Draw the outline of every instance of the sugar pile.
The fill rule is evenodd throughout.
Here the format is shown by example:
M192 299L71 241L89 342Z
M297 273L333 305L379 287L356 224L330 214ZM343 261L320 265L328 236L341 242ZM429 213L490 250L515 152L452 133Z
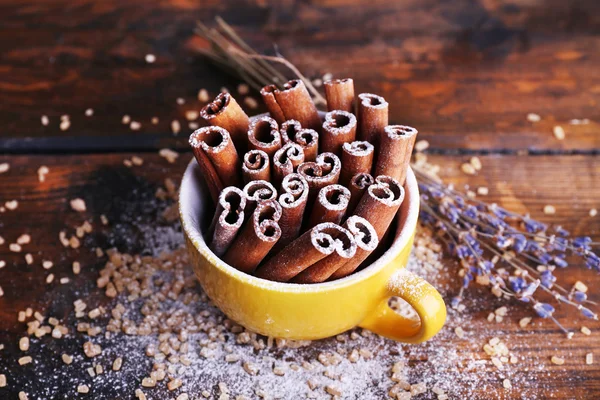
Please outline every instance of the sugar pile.
M446 327L432 341L419 345L402 345L358 328L332 338L311 342L297 342L263 337L247 331L225 317L203 293L189 264L180 229L176 223L158 228L153 224L136 226L146 243L145 256L122 254L114 250L107 250L108 261L99 274L97 288L78 292L80 299L63 323L70 329L65 338L45 345L57 361L47 361L47 357L33 360L36 367L52 368L53 373L40 376L38 384L21 382L15 377L10 378L31 398L72 398L80 385L87 385L94 399L130 398L135 394L136 398L219 399L281 398L410 399L479 398L484 393L521 382L527 379L510 368L510 350L493 337L494 329L471 331L467 328L478 307L472 304L469 312L450 309ZM451 267L441 263L441 247L424 228L419 228L408 269L425 277L444 294L454 291ZM61 343L77 343L79 349L69 366L60 361L63 351ZM389 304L407 316L415 313L398 299L392 299ZM84 341L101 347L100 355L84 354L81 345ZM536 391L520 388L521 398L536 398ZM481 347L487 342L495 344L488 354L481 353ZM161 214L175 222L172 206ZM112 365L119 356L123 359L122 366L113 372ZM42 316L38 330L51 323ZM464 342L457 348L456 335L464 336ZM547 373L540 367L536 373Z

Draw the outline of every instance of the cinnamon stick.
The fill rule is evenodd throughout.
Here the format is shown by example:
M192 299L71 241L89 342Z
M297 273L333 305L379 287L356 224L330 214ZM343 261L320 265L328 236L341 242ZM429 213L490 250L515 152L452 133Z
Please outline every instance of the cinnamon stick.
M367 188L375 182L374 178L370 174L366 173L359 173L353 176L348 186L351 193L351 196L347 211L347 214L352 214L365 192Z
M346 212L351 195L350 190L341 185L333 184L320 189L317 199L312 209L308 225L308 228L310 228L324 222L331 222L336 224L340 223Z
M341 161L334 153L320 153L314 162L305 162L299 165L296 171L305 178L309 185L309 194L308 203L312 204L317 195L318 191L322 188L328 185L335 184L338 182L341 169Z
M280 124L280 134L282 141L284 145L295 140L296 134L302 130L302 127L299 121L293 120L288 120Z
M256 180L261 180L270 181L270 164L268 154L261 150L249 150L244 156L242 167L242 172L244 183Z
M375 178L375 183L369 186L355 209L354 214L364 218L372 224L377 234L378 239L381 241L384 235L391 223L404 198L405 193L401 184L396 180L388 176L379 176Z
M349 142L353 142L356 137L357 120L354 115L346 111L334 110L326 114L321 137L321 151L334 153L338 156L341 156L342 148L343 144Z
M351 216L345 222L344 227L352 233L357 244L357 250L355 255L343 265L334 272L329 278L331 280L342 278L354 272L361 264L377 247L379 243L375 229L366 219L358 216Z
M266 200L257 204L251 218L244 225L238 236L233 242L223 258L224 261L233 267L243 272L252 273L269 252L281 236L281 230L278 224L281 214L281 207L276 200Z
M381 140L375 171L375 175L385 175L390 176L395 179L403 185L405 181L415 141L418 133L416 129L408 126L398 125L390 125L385 127Z
M353 176L359 173L371 173L374 151L374 146L368 142L362 141L355 141L350 143L343 143L341 158L342 167L340 175L340 183L345 186L348 186Z
M358 95L358 136L360 140L367 141L377 147L379 144L379 136L383 135L384 129L388 124L388 104L383 97L373 94L367 93L363 93Z
M286 119L284 114L275 97L274 92L278 90L276 85L268 85L261 89L260 93L270 115L278 124L282 124Z
M240 163L237 152L233 143L227 130L221 127L215 126L207 126L194 131L190 136L189 141L195 156L198 162L203 168L203 174L208 184L209 188L213 187L211 194L215 190L221 191L224 186L235 186L239 185L240 179Z
M279 222L282 232L281 237L274 249L274 251L284 247L299 235L303 219L305 209L307 201L309 188L308 183L300 174L294 173L284 176L281 186L279 202L282 208L282 215Z
M317 132L311 129L303 129L295 134L295 141L302 147L304 154L305 161L315 161L317 157L318 153L318 148L319 136Z
M270 182L262 180L249 181L244 187L243 190L247 200L246 209L246 214L248 215L252 213L258 203L268 200L273 200L277 198L277 192L273 185Z
M301 272L317 262L334 253L347 256L343 258L350 258L354 253L357 248L351 233L347 230L333 223L323 223L306 232L288 245L263 265L257 269L256 276L265 279L282 282L286 282L293 278Z
M249 118L230 93L220 93L212 102L203 107L200 113L201 118L205 120L210 125L215 126L219 126L229 131L236 148L242 154L246 149L246 135L250 122Z
M316 107L305 85L302 80L291 80L283 85L284 90L274 90L273 93L276 101L285 116L285 120L293 119L299 121L302 126L319 132L321 128L321 121Z
M354 84L353 80L349 78L343 79L335 79L324 82L328 111L336 110L340 110L352 113L354 112L354 99L355 95L354 88Z
M233 241L244 221L245 216L244 211L246 204L246 197L243 191L235 187L231 186L223 189L219 196L215 215L210 232L212 232L209 248L220 258L227 250Z
M357 248L357 244L352 235L347 229L339 227L339 232L335 237L338 247L337 251L316 262L296 275L291 282L306 284L323 282L329 278L333 273L351 260L355 255Z
M275 154L273 158L273 183L277 188L285 176L294 172L298 165L304 162L304 154L300 145L290 142L281 147Z
M275 120L267 116L262 116L264 117L257 118L252 121L247 132L247 136L250 150L251 149L261 150L268 154L271 159L276 151L280 149L282 145L278 124Z

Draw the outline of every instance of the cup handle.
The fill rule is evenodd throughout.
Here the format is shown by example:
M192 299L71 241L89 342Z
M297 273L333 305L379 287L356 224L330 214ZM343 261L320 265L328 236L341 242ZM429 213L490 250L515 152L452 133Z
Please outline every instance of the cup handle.
M411 343L419 343L428 340L441 330L446 320L446 306L439 292L424 279L404 269L391 275L384 297L376 310L358 325L380 335L400 342ZM388 303L390 296L398 296L411 305L420 317L420 322L402 316L389 307Z

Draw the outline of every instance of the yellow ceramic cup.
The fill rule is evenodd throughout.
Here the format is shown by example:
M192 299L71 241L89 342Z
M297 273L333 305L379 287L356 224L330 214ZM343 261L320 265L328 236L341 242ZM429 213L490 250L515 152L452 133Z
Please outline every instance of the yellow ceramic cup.
M405 199L398 214L398 229L393 244L377 261L360 271L342 279L323 283L307 285L275 282L261 279L236 270L215 256L208 247L202 235L202 230L213 217L213 206L201 176L202 172L196 161L192 160L183 177L180 192L180 215L193 267L204 290L211 300L231 319L250 330L268 336L295 339L321 339L341 333L357 325L389 338L402 342L415 343L424 341L435 335L443 326L446 316L445 304L438 291L423 279L404 269L412 246L419 212L419 196L417 183L413 172L409 171L405 186L406 192ZM403 317L388 307L390 296L399 296L408 302L418 314L420 321Z

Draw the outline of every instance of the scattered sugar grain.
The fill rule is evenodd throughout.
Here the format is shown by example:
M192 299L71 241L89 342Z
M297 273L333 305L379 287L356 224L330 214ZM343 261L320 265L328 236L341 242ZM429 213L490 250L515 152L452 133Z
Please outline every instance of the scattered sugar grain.
M248 85L244 83L242 83L237 86L237 90L240 95L246 95L249 93L250 89Z
M210 98L208 91L205 89L200 89L197 96L199 101L203 103L205 103L209 102Z
M153 54L147 54L146 53L145 58L146 63L151 64L155 62L156 60L156 56Z
M73 210L79 212L85 212L86 210L86 204L84 200L80 198L77 198L70 200L70 205Z
M590 209L589 214L590 217L594 217L599 214L598 213L597 209L594 208Z
M11 210L11 211L17 209L19 204L17 200L12 200L10 201L6 201L5 204L6 209Z
M553 131L554 137L558 140L564 140L566 135L564 129L560 126L554 126Z
M588 336L591 335L591 330L585 326L582 326L581 329L581 331L583 334Z
M159 151L159 155L167 160L168 163L175 163L179 155L176 151L166 148L164 148Z
M94 110L91 108L89 108L85 110L85 116L90 117L94 115Z
M415 151L420 152L422 152L429 148L430 145L428 141L426 140L420 140L416 142L414 147Z
M0 163L0 174L5 173L10 170L10 164L6 163Z
M529 113L528 115L527 113L527 120L531 122L538 122L542 119L541 118L538 114L533 113Z
M30 356L25 356L18 359L19 366L20 365L22 366L28 364L32 362L32 357Z
M462 172L468 175L474 175L476 174L476 170L471 163L463 163L461 166L461 168Z
M556 356L552 356L551 358L551 362L556 365L563 365L565 361L563 358Z
M124 115L121 120L122 124L127 125L131 122L131 117L128 115Z
M29 350L30 343L29 338L30 337L25 336L23 337L21 337L19 341L19 348L21 351L25 351Z
M178 135L181 130L181 125L179 121L177 120L173 120L171 123L171 128L173 135Z
M480 159L477 157L473 157L470 159L470 163L476 171L480 171L482 169L482 165Z
M244 99L244 103L249 109L253 110L257 108L258 108L258 101L254 98L249 96L245 98Z
M521 328L525 328L531 322L532 318L530 317L524 317L519 321L519 325Z
M130 125L130 129L134 131L137 131L141 129L141 123L137 121L131 121Z
M49 124L49 120L48 116L44 115L42 115L41 118L41 124L44 126L48 126Z
M586 364L589 365L593 364L593 353L587 353L585 359Z
M556 213L556 209L554 206L550 205L545 205L543 209L544 214L549 215L553 215Z
M66 119L66 120L61 121L59 127L61 131L66 131L70 128L71 124L70 120Z

